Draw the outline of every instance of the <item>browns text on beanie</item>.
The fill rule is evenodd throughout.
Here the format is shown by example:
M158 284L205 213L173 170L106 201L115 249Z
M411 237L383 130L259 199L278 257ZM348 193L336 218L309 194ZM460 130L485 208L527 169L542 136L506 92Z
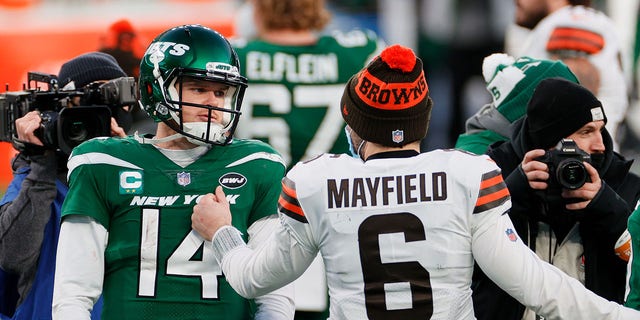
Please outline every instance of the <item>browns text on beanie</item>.
M526 121L528 128L528 136L532 149L548 149L553 147L562 139L572 134L589 122L602 120L606 123L607 119L600 101L585 87L562 78L549 78L541 81L536 88L528 104Z
M411 49L398 45L393 45L385 49L362 70L353 76L346 85L341 101L342 116L351 129L362 138L367 141L390 147L400 147L412 142L423 139L426 134L433 104L429 96L428 87L424 73L422 62Z
M95 81L104 80L110 80L121 77L126 77L127 75L118 64L114 57L108 54L100 52L90 52L78 56L70 60L62 65L58 75L59 87L62 88L72 81L74 82L76 88L81 88Z

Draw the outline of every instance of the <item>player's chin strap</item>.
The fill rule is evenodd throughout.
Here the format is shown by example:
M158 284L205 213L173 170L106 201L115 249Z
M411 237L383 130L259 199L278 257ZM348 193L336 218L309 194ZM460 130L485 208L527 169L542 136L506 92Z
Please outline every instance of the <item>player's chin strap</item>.
M143 137L145 136L140 136L137 130L134 134L134 139L143 144L150 144L154 145L170 141L184 137L182 134L178 133L165 137L156 139L155 137L151 138Z

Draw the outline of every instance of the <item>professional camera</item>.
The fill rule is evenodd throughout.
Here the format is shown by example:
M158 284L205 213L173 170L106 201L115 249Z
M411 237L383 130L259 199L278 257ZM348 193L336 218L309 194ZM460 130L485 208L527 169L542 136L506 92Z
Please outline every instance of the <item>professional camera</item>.
M550 189L559 186L571 190L581 188L589 179L589 175L583 162L591 163L590 155L582 150L578 148L577 144L572 139L563 139L560 144L556 149L548 150L544 155L536 160L548 164L549 172L550 177L548 181Z
M58 80L56 76L37 72L28 72L28 86L21 91L7 92L0 95L0 141L12 141L17 136L15 124L15 120L34 110L40 111L42 120L40 128L35 131L35 135L41 140L46 148L56 150L69 154L74 147L89 139L100 136L110 136L110 117L121 107L136 104L136 84L133 77L121 77L104 83L96 82L79 89L63 90L58 89ZM43 82L47 87L46 91L37 84Z

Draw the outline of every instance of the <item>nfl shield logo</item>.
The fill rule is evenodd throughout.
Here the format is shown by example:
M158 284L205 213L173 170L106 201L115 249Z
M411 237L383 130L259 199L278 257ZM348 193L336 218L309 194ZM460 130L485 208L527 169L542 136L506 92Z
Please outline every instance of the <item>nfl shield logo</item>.
M510 241L515 242L517 239L517 237L513 229L509 228L505 231L505 232L507 236Z
M396 130L392 132L392 141L395 143L401 143L404 139L404 135L403 130Z
M181 173L177 173L177 183L182 186L186 186L186 185L190 184L190 173L182 172Z

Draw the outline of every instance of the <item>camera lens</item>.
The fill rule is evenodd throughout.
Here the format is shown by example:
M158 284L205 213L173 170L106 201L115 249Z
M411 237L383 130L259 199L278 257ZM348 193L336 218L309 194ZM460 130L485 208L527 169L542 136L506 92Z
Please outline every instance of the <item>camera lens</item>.
M69 125L68 139L71 141L77 142L81 142L85 140L86 140L89 135L89 134L85 125L85 123L78 121L79 122L74 122Z
M62 136L64 139L65 144L72 148L89 139L103 135L102 132L106 131L109 128L106 123L97 118L82 117L84 118L69 117L62 122Z
M570 159L561 163L558 167L556 173L558 182L566 189L577 189L583 186L587 179L587 172L585 166L579 161L574 159Z
M58 139L60 144L60 149L68 155L73 148L85 141L95 137L104 136L109 136L110 130L110 110L105 106L76 106L76 107L62 109L59 121Z

